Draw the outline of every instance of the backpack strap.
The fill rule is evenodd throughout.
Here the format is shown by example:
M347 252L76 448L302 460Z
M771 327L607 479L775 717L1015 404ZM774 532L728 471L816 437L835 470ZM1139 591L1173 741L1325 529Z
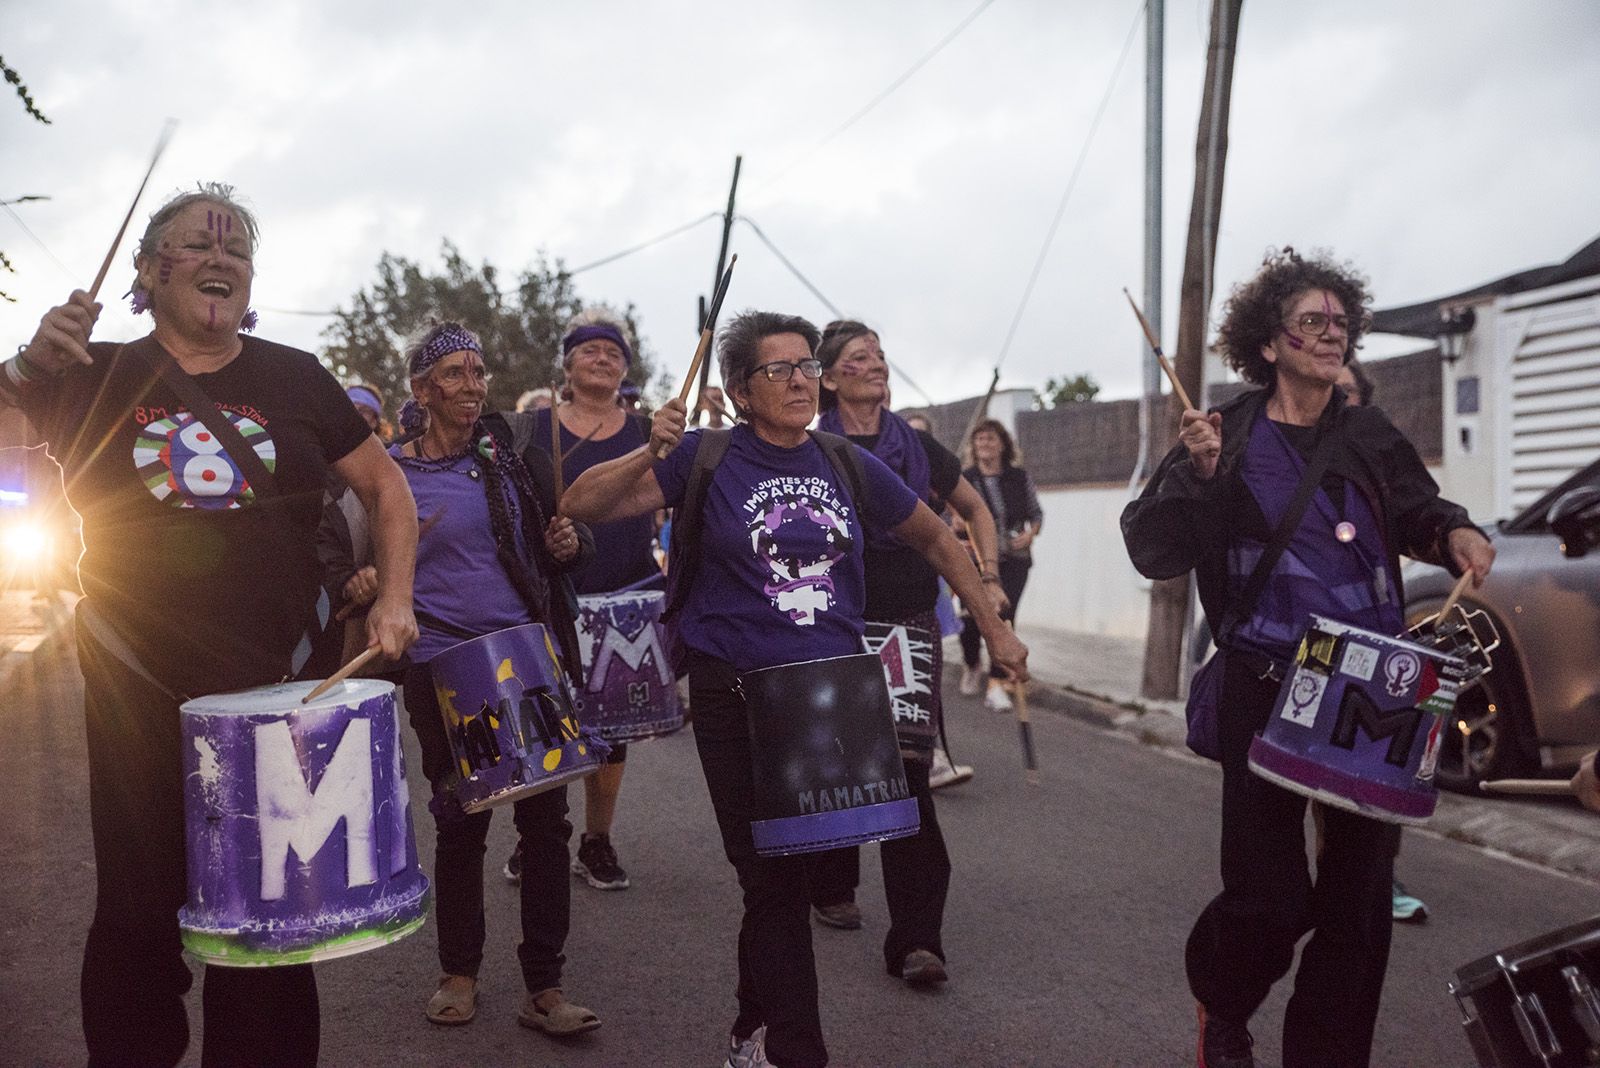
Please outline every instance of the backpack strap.
M853 506L860 507L855 503L865 500L865 473L857 447L844 436L820 430L812 430L808 433L820 446L834 469L848 484Z
M704 502L716 468L726 454L731 438L731 428L700 430L682 504L674 510L667 579L668 595L662 618L666 619L682 607L699 566L699 541L703 524Z

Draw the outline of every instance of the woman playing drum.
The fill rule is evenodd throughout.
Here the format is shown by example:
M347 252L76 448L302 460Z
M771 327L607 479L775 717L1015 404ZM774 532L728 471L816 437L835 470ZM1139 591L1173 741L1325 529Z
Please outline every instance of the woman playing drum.
M84 522L78 637L85 698L97 893L82 975L83 1023L91 1064L175 1065L182 1057L190 1034L183 999L192 979L181 956L177 912L187 897L180 704L186 698L274 683L299 672L323 621L317 611L320 571L313 543L328 468L355 490L372 518L372 541L383 578L366 622L367 640L397 658L417 636L410 605L416 522L406 483L334 380L313 355L246 336L258 227L227 185L205 185L169 201L153 214L135 253L134 309L154 315L153 333L126 345L88 341L101 307L80 291L45 316L31 343L0 372L0 403L21 405L65 467L69 498ZM320 1037L316 986L310 965L244 969L210 965L203 981L205 1065L314 1065ZM195 411L213 407L236 433L232 447Z
M687 649L696 743L727 856L738 874L745 906L739 942L738 1014L730 1036L729 1064L816 1068L826 1065L802 859L757 855L751 828L754 800L751 743L738 675L762 668L861 653L865 592L862 563L865 539L891 532L928 559L976 609L994 660L1025 678L1026 649L997 617L975 568L947 528L880 460L857 448L864 486L857 501L816 439L806 433L818 404L817 329L801 317L747 311L726 325L719 343L721 377L737 412L749 420L734 427L705 494L697 565L675 624ZM674 399L654 415L650 443L629 455L592 468L568 490L562 510L588 523L613 520L682 504L701 434L683 439L686 407Z
M883 946L888 973L918 986L944 982L947 977L941 930L951 866L929 787L932 754L941 716L942 643L936 611L939 589L937 572L920 554L896 538L869 538L865 547L865 618L871 623L910 628L906 633L919 633L929 649L926 707L926 720L898 721L907 777L920 810L920 830L915 836L884 842L880 848L891 924ZM995 523L979 492L961 474L960 460L926 433L918 433L886 407L889 369L877 333L858 321L839 321L828 324L817 351L823 366L820 429L842 434L880 459L938 513L946 500L965 522L980 561L996 561ZM812 859L810 895L820 921L837 926L860 926L854 893L859 880L859 847L848 847L816 854ZM982 580L994 594L1000 593L999 574L986 569Z
M546 454L536 447L517 452L504 417L483 415L488 381L478 336L455 322L442 322L421 329L405 347L413 397L400 416L409 438L391 449L414 493L422 526L416 573L416 614L422 629L403 681L407 711L422 748L423 771L435 788L437 840L434 881L442 979L425 1012L435 1024L464 1024L473 1019L485 931L482 876L491 810L462 814L447 802L455 765L428 662L459 641L526 624L542 623L554 633L567 671L577 678L576 640L564 573L593 551L586 531L554 513L553 473ZM517 1018L526 1026L561 1036L599 1027L597 1015L565 1000L560 984L570 917L567 803L564 784L513 802L522 858L520 961L528 994Z
M1390 903L1396 826L1335 808L1326 812L1326 846L1313 883L1308 870L1303 827L1306 798L1251 774L1246 762L1251 740L1265 725L1310 613L1390 636L1404 628L1398 553L1472 574L1479 583L1488 574L1495 551L1459 507L1443 499L1414 449L1377 408L1349 406L1335 384L1366 327L1369 296L1364 282L1343 265L1286 251L1270 255L1256 276L1233 292L1215 346L1234 369L1258 386L1213 412L1184 411L1179 441L1121 519L1127 548L1138 571L1157 580L1194 572L1219 653L1196 678L1190 714L1214 710L1223 774L1221 861L1223 888L1192 928L1187 950L1188 978L1199 1008L1202 1068L1247 1068L1254 1063L1246 1023L1293 961L1296 943L1310 930L1284 1023L1284 1068L1367 1065L1391 937ZM1234 606L1296 494L1305 470L1323 458L1327 468L1254 605Z

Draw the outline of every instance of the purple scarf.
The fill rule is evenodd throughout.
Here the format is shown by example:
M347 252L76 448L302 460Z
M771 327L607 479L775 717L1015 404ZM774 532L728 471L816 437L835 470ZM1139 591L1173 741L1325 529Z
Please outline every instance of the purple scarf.
M901 417L885 409L880 414L880 431L870 451L896 474L925 503L931 503L931 470L926 451L916 431ZM848 437L837 406L824 412L818 421L818 429ZM882 544L898 547L904 543L890 534Z

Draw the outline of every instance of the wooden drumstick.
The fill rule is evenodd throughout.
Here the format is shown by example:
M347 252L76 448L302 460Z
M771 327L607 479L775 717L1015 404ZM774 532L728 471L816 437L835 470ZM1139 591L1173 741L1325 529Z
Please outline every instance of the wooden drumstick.
M302 704L309 703L346 679L361 668L381 652L381 646L373 645L364 650L330 677L319 684L301 699Z
M1022 748L1027 782L1031 785L1040 785L1040 779L1028 708L1026 683L1013 676L1011 680L1011 688ZM1008 624L1015 633L1015 621L1008 621Z
M1174 390L1175 394L1186 410L1191 410L1195 407L1181 383L1173 366L1164 353L1158 339L1146 318L1124 286L1123 291L1146 336L1147 340Z
M1569 796L1574 793L1571 782L1566 780L1505 779L1484 781L1479 784L1482 791L1497 794L1541 796Z
M550 388L551 394L550 422L551 432L551 453L554 476L554 497L557 509L564 492L563 459L560 443L560 425L558 415L558 409L560 401L558 388L553 382Z
M1443 623L1446 617L1454 608L1466 589L1472 577L1472 572L1469 568L1459 577L1438 614L1437 618L1438 622Z
M689 370L678 395L678 400L685 404L698 378L701 366L711 345L716 320L727 291L738 256L733 254L719 283L708 312ZM657 459L664 459L671 450L665 447L657 450Z
M177 121L169 118L164 125L146 172L126 215L94 280L88 294L91 301L95 300L114 260L115 256L149 180L168 144Z

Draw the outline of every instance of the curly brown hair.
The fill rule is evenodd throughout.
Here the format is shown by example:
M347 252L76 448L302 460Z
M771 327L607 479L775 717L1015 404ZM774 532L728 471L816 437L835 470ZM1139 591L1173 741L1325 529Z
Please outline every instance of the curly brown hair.
M1303 257L1290 245L1281 250L1269 249L1260 270L1249 280L1235 287L1224 307L1223 318L1213 350L1248 382L1270 388L1275 385L1276 366L1260 353L1281 328L1286 308L1297 295L1308 290L1327 290L1339 299L1351 321L1345 360L1349 361L1359 346L1372 302L1366 279L1350 265L1336 262L1327 251L1317 250Z

